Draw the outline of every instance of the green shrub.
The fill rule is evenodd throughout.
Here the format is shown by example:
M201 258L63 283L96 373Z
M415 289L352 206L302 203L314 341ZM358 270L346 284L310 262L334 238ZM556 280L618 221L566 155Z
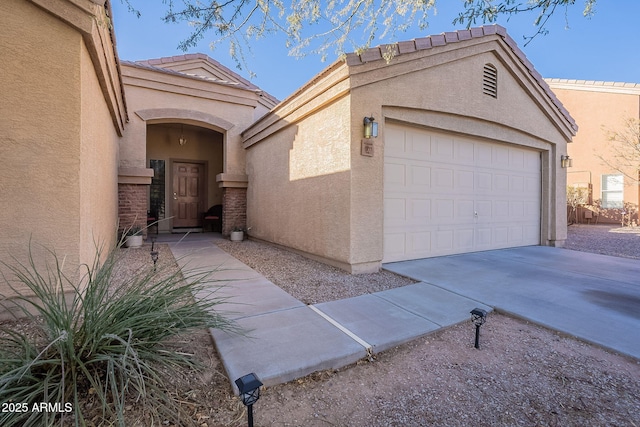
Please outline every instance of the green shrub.
M177 268L144 268L119 283L113 279L120 251L116 248L107 255L104 265L82 266L79 279L74 279L64 273L59 259L50 250L48 263L36 262L30 244L28 264L5 265L17 281L26 287L37 299L30 298L4 276L4 280L18 295L17 300L23 304L22 311L37 328L36 334L0 327L0 402L12 411L0 412L0 426L47 426L55 423L79 425L86 425L96 409L83 408L87 396L95 398L101 409L101 421L125 426L125 401L136 401L146 409L150 422L154 424L169 420L179 425L185 424L179 407L166 392L168 388L157 368L180 365L194 366L192 359L170 347L167 340L195 329L216 328L238 333L239 329L215 309L225 300L217 296L211 282L212 271L202 271L185 275ZM43 402L58 406L42 411L32 410ZM10 300L0 301L6 308Z

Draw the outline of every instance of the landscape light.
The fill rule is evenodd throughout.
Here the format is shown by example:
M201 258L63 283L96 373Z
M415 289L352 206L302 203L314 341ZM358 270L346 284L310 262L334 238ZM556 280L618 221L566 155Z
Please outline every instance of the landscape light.
M159 252L156 250L155 249L155 239L152 239L152 245L150 255L154 265L154 273L156 270L156 264L158 260L159 256Z
M260 388L263 384L259 379L255 373L251 373L235 380L235 383L238 388L242 402L247 407L248 415L248 426L253 427L253 415L252 406L260 398Z
M478 308L474 308L471 312L471 319L476 327L475 344L475 348L479 350L479 338L480 326L485 323L486 319L487 312L485 310Z

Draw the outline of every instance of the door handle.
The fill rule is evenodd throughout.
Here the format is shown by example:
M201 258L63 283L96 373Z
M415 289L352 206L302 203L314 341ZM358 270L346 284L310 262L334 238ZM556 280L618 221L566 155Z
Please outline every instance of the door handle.
M476 210L474 213L474 217L477 218L478 218L478 213Z
M178 199L177 194L175 191L173 194L173 199L176 200Z

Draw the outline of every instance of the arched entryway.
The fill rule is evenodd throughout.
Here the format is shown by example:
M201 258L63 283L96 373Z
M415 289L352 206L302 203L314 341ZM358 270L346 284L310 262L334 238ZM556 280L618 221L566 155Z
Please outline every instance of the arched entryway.
M146 141L147 166L155 171L149 190L148 203L150 216L159 219L158 232L200 231L202 226L202 214L211 207L223 204L223 190L216 181L216 175L223 173L224 133L177 119L160 123L147 124Z

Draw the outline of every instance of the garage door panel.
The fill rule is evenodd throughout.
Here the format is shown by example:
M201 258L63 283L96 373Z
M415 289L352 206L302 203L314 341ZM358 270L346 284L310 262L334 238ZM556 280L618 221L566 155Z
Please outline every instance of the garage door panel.
M426 256L431 252L431 232L415 232L411 237L411 244L410 251L414 253L419 254Z
M385 130L385 145L384 262L412 259L483 250L540 244L541 161L539 152L519 147L388 124ZM387 138L399 140L390 143ZM393 148L387 151L388 144Z
M436 187L435 191L451 190L454 186L454 172L452 169L434 168L432 171L433 179L432 177L433 186Z
M431 139L429 135L423 133L415 132L409 132L407 137L408 143L408 147L409 151L413 153L415 159L428 159L431 155Z
M436 220L445 220L443 221L449 220L453 218L454 212L454 201L451 199L438 199L434 201L435 205L435 208L432 214L432 218Z
M385 256L391 259L401 259L406 254L407 250L405 242L406 237L406 233L402 232L395 233L384 233L384 246Z
M459 229L455 230L455 246L458 248L469 251L473 250L474 246L474 228L467 228L465 229Z
M453 138L443 135L431 135L431 147L432 149L430 159L442 162L452 162L454 155L454 143Z
M426 223L431 217L431 200L425 199L410 199L411 207L410 211L411 213L411 221L419 223Z
M453 249L454 245L454 230L453 229L449 230L440 230L436 231L435 236L435 242L433 249L436 254L441 254L449 252Z
M406 185L406 171L407 165L395 163L385 163L384 170L384 180L385 188L391 191L395 191L403 189Z
M409 177L408 181L409 185L417 187L425 187L425 190L431 187L431 168L424 166L410 165L409 172Z
M454 153L455 159L457 164L464 165L475 165L475 146L472 142L463 140L456 140L454 146Z
M475 185L474 173L472 170L457 170L455 173L455 183L456 191L473 193Z
M385 222L387 226L404 226L407 220L406 209L406 205L407 201L403 198L387 198L384 202L384 210L386 214Z

